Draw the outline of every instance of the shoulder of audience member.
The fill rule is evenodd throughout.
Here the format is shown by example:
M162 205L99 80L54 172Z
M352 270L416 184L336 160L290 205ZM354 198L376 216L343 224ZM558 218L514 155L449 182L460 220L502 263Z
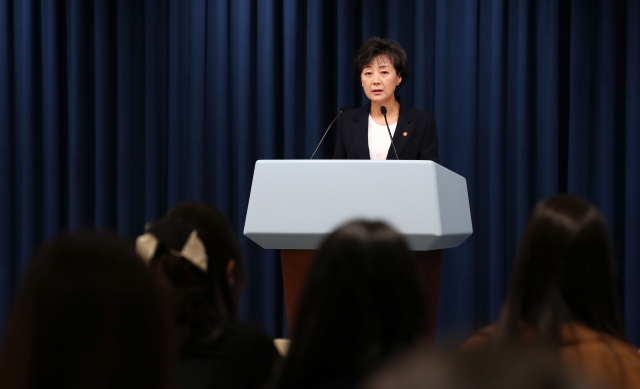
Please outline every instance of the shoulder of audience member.
M476 332L461 345L461 351L467 351L471 350L488 345L491 339L491 335L495 329L495 325L491 325L481 329Z
M578 323L564 323L561 328L561 334L562 344L560 350L561 356L570 372L578 376L584 376L594 383L606 387L625 388L640 388L640 355L637 348L616 337L592 329L585 325Z
M227 330L227 336L234 339L244 347L256 354L261 354L269 358L275 358L279 356L273 340L260 325L256 323L238 322L231 322Z

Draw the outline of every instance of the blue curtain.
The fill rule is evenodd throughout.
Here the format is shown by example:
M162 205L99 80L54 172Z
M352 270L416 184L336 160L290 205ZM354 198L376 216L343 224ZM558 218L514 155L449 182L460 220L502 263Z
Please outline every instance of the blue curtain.
M340 105L359 106L366 101L351 66L352 55L367 36L386 36L401 42L410 59L410 77L400 93L402 101L434 114L438 124L441 164L467 178L475 233L464 245L444 252L438 324L440 336L463 335L496 318L510 277L520 233L535 202L558 191L574 192L595 202L606 217L615 243L618 289L629 340L640 345L640 164L640 1L630 0L517 1L495 0L359 1L227 0L72 0L68 1L0 0L0 320L3 320L34 245L60 231L91 226L114 231L131 240L140 232L145 222L157 219L172 205L188 197L215 203L232 221L241 235L255 160L277 158L308 158ZM241 317L262 322L273 335L286 334L278 253L262 249L242 236L242 246L251 279L241 302ZM320 159L332 155L333 133L319 152Z

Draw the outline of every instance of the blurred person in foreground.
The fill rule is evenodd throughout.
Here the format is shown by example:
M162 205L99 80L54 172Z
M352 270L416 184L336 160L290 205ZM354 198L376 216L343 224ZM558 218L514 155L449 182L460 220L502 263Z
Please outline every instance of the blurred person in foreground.
M237 239L229 222L215 207L205 203L189 201L173 206L162 220L149 226L146 233L137 239L136 246L139 253L148 263L159 282L168 289L173 301L175 329L177 333L181 359L179 372L182 389L199 388L260 388L271 376L272 368L279 355L270 337L257 325L239 322L237 318L237 306L240 293L246 282L246 276Z
M280 388L354 388L360 380L396 352L403 349L426 336L427 330L426 318L413 257L402 237L386 224L379 222L356 221L345 225L329 235L320 247L308 274L299 302L291 335L291 344L279 375L273 386Z
M163 300L153 279L144 264L129 245L115 238L86 233L60 236L36 253L28 267L23 284L9 318L0 359L0 388L173 388L173 369L175 358L169 334L170 328L167 309L163 309Z
M514 275L500 316L497 323L476 333L464 346L464 350L492 343L538 343L548 345L557 351L566 368L574 374L585 377L598 386L617 388L640 388L640 356L637 349L624 341L623 329L616 298L613 274L613 257L608 230L600 213L592 204L574 195L559 194L542 201L536 206L524 231L519 248Z

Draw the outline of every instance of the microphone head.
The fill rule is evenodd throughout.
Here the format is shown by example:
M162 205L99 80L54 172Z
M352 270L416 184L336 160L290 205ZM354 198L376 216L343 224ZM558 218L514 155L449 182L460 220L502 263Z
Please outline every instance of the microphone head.
M385 106L381 106L381 110L380 108L382 114L385 115L387 114L387 110Z
M339 112L341 113L347 110L348 109L348 105L344 105L341 107L340 108Z

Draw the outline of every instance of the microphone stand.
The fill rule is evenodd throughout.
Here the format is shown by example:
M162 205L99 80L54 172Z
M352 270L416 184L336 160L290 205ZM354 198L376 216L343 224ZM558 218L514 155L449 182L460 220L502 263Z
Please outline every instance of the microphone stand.
M396 155L396 159L399 160L399 159L395 145L393 141L393 138L391 134L389 125L387 119L387 115L386 117L387 110L385 106L381 106L381 113L383 114L388 132L395 155Z
M338 118L348 107L346 105L341 107L339 112L338 114L329 125L323 135L319 143L313 153L310 159L312 160L319 148L324 139L332 125Z

